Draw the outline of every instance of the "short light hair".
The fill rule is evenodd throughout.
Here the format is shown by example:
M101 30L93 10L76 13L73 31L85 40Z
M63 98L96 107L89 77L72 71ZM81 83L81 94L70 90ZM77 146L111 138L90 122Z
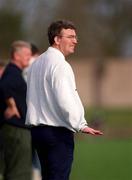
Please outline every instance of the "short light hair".
M12 43L10 52L11 58L14 58L14 53L20 50L25 47L31 49L31 47L30 43L26 42L27 41L17 40L19 41L15 41Z

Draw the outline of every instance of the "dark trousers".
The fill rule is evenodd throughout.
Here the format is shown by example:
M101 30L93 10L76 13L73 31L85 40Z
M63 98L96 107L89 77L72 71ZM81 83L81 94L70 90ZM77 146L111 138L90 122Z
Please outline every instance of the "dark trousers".
M2 176L4 180L31 180L32 178L31 169L32 171L31 150L31 138L30 131L26 129L16 127L11 125L5 124L0 127L0 176Z
M45 180L68 180L70 175L71 167L73 159L74 143L74 137L73 132L67 129L62 127L42 126L39 126L31 128L31 131L33 143L38 153L38 154L40 161L42 173L42 179Z

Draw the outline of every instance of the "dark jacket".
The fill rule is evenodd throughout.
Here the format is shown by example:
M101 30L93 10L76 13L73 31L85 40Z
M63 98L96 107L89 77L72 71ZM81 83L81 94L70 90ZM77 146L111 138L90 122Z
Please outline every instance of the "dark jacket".
M26 88L26 83L23 78L22 74L22 70L14 64L13 63L9 63L6 68L0 80L0 117L1 115L0 119L1 123L7 123L16 126L23 127L27 127L25 126L26 110L27 110L26 103L26 92L27 86ZM7 99L11 97L14 98L17 108L20 114L21 118L14 116L12 118L8 119L7 120L4 116L4 112L7 107L5 102L6 100Z

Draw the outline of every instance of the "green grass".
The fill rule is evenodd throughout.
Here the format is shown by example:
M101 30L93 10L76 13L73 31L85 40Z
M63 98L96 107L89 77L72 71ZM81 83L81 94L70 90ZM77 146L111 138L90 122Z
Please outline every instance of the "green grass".
M90 125L96 125L92 123L94 119L101 121L101 126L99 126L104 133L104 135L100 137L94 137L80 133L76 135L75 146L75 150L73 166L70 180L132 180L132 108L126 109L128 108L117 109L86 109L86 119Z
M76 140L77 142L76 141L74 160L71 177L70 180L131 180L132 178L132 172L131 174L132 168L132 140L109 140L104 139L101 137L96 138L95 136L93 140L93 138L88 137L81 140Z

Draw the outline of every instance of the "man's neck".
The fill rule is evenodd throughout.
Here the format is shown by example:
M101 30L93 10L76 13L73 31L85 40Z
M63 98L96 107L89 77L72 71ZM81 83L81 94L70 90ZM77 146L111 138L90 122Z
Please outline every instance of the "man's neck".
M65 56L65 55L61 49L60 48L60 47L54 44L53 46L52 44L52 47L57 49L58 50Z
M22 70L23 69L20 63L14 60L11 60L11 63L15 64L16 66Z

